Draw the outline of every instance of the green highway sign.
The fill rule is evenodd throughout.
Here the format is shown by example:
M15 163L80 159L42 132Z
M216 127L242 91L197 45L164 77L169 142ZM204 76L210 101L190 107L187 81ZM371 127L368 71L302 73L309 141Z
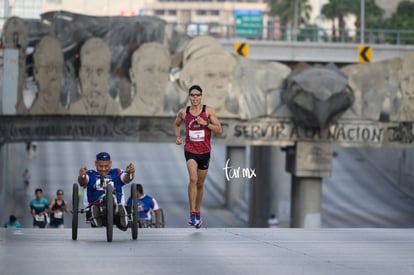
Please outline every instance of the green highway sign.
M234 12L235 32L235 36L240 37L261 37L262 33L263 16L263 12L260 10L235 10Z

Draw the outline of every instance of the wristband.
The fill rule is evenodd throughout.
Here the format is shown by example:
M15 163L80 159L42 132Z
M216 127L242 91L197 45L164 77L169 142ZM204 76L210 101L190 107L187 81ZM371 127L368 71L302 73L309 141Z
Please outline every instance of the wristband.
M208 122L207 120L207 125L206 123L205 127L208 127L210 124L209 120Z

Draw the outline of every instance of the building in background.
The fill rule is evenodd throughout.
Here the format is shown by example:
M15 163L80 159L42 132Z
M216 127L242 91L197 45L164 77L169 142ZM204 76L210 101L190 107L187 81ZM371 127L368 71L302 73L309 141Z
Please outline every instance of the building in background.
M209 28L216 25L237 25L237 15L247 21L250 19L254 20L258 19L252 15L263 14L262 23L266 28L267 20L267 4L268 0L115 0L6 0L0 0L0 24L2 25L8 17L15 15L27 19L29 18L38 19L41 13L51 11L61 10L97 16L112 16L117 15L121 16L152 15L157 16L170 23L180 26L185 26L190 33L203 31L204 28ZM312 7L311 22L309 23L318 25L323 28L329 28L331 23L319 16L322 6L330 1L328 0L308 0ZM390 16L395 10L400 0L376 0L378 5L384 9L387 16ZM354 20L349 18L347 25L351 26ZM248 17L242 17L241 14L248 14Z

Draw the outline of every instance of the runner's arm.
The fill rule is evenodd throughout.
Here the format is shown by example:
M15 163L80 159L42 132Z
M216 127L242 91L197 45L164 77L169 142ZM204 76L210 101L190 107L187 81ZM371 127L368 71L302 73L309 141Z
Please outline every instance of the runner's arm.
M174 125L174 132L176 139L176 144L178 145L182 144L183 140L181 136L180 135L180 126L184 119L183 118L184 109L182 109L178 112Z
M206 127L210 129L212 131L217 134L222 134L222 129L220 121L219 121L215 112L213 108L207 106L207 113L209 121L207 123Z

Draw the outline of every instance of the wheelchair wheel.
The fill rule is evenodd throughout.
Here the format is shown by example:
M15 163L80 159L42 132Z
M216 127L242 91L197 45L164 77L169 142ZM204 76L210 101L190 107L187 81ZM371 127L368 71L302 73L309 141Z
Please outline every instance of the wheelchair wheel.
M77 240L78 226L78 216L79 210L78 212L79 203L78 188L78 184L76 183L73 184L72 199L72 240Z
M112 185L108 184L106 188L106 215L106 230L107 240L108 242L112 242L113 236L113 232L114 212L114 201L112 193L113 193L113 189Z
M160 227L163 228L165 227L164 213L163 208L160 208L161 219L160 223L161 221Z
M160 212L160 227L163 228L165 227L164 213L162 208L159 208ZM155 228L156 224L156 220L155 213L156 212L152 211L151 216L151 227Z
M132 218L131 217L132 224L131 222L132 239L135 240L137 239L138 235L138 206L136 192L136 185L134 182L131 186L131 193L132 203L131 212Z

